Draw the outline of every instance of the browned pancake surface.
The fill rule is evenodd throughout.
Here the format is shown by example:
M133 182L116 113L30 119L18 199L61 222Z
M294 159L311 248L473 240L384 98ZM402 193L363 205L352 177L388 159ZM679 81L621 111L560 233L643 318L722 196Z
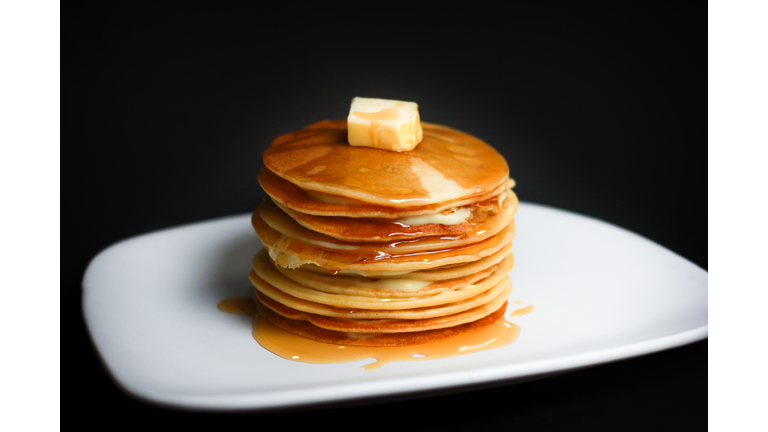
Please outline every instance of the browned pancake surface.
M265 166L279 176L303 188L393 207L407 207L437 203L484 194L505 182L508 177L508 167L504 158L489 145L472 135L444 126L422 122L423 140L412 152L396 152L365 147L349 146L347 139L346 120L329 121L325 120L277 138L263 156Z

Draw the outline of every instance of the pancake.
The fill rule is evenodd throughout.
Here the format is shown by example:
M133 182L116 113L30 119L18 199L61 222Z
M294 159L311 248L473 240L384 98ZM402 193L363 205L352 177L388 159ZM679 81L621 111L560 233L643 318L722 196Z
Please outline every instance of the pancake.
M428 216L392 219L372 218L355 218L332 216L320 216L312 215L293 210L273 200L274 204L304 228L344 241L366 242L377 241L385 242L417 239L417 238L437 236L469 236L480 230L479 226L485 222L487 218L495 216L506 208L513 214L516 210L518 203L517 197L510 189L501 194L485 201L445 211L441 213L442 218L433 218ZM453 224L447 225L440 222L460 213L465 214L464 221L460 216Z
M511 254L507 254L503 260L477 272L454 278L431 281L417 279L418 272L413 272L396 278L378 279L362 277L324 274L297 269L285 269L278 266L273 266L286 277L301 285L315 290L333 294L367 297L373 297L377 299L409 299L433 296L448 291L459 290L486 278L495 272L501 272L508 273L512 268L514 260Z
M253 270L249 277L257 292L277 302L293 309L315 315L337 318L352 319L387 320L416 320L437 318L464 312L476 308L493 301L496 297L510 285L509 280L504 276L495 278L494 282L499 281L489 289L485 286L478 295L452 303L410 309L396 310L385 310L342 308L306 300L287 294L263 279ZM282 287L287 286L281 283L288 279L281 276L277 280ZM296 292L295 282L291 287L292 292Z
M499 263L507 257L511 249L511 244L506 244L498 251L489 256L478 260L463 264L447 265L432 269L417 271L389 271L341 270L333 274L324 268L313 264L302 265L298 270L316 273L323 275L358 276L375 279L389 279L406 277L412 279L423 281L439 281L463 277L481 271Z
M417 332L369 334L342 332L324 329L304 320L288 318L257 302L257 307L259 315L274 325L286 331L303 337L321 342L345 346L390 347L413 345L433 342L456 336L467 331L476 331L491 325L503 316L506 308L506 302L496 311L478 320L452 327ZM300 312L295 316L301 316Z
M397 254L409 254L428 251L451 249L479 242L493 236L507 226L513 217L515 208L510 201L505 200L500 211L487 217L483 222L471 225L472 231L463 235L451 236L434 236L386 242L353 242L343 241L309 229L301 225L283 211L270 198L265 198L257 210L261 219L271 228L277 231L284 236L327 249L350 251L360 251L361 255L375 251L374 256L378 256L382 253L390 255ZM358 219L350 219L348 223L352 225L358 224Z
M507 279L500 286L500 290L494 290L494 296L491 300L472 308L462 310L457 313L432 317L409 319L370 319L335 317L316 314L296 309L273 299L262 291L256 290L256 297L259 302L287 318L308 321L319 327L330 330L357 333L393 333L431 330L450 327L478 320L494 312L505 303L511 291L511 285Z
M266 253L259 253L253 263L253 271L265 282L278 289L283 293L299 299L347 310L354 309L379 310L398 310L422 308L456 303L473 298L494 287L506 277L509 269L491 272L473 279L472 283L463 280L438 282L432 284L443 285L446 289L440 290L432 295L424 295L405 298L381 297L376 295L381 289L369 287L356 287L360 290L367 290L364 296L347 294L331 293L315 289L307 285L303 285L288 277L293 270L279 270L273 264Z
M330 194L387 207L402 208L435 204L481 196L504 184L508 177L508 167L504 158L490 146L476 137L448 127L422 122L423 140L413 151L398 152L348 145L346 120L323 120L301 130L278 137L263 154L264 165L276 175L306 190Z
M403 333L448 328L476 321L496 311L504 304L511 293L511 285L507 279L503 290L489 302L475 308L451 315L446 315L432 318L413 320L384 320L378 319L361 320L347 319L307 314L308 320L316 326L330 330L358 333Z
M255 213L252 222L259 237L269 251L271 257L281 267L296 268L306 264L315 264L330 271L351 270L378 271L407 271L431 269L447 265L468 263L491 255L513 241L515 231L514 220L496 234L482 241L468 245L442 250L404 254L388 254L371 247L362 247L348 250L338 249L329 249L286 236L273 229Z

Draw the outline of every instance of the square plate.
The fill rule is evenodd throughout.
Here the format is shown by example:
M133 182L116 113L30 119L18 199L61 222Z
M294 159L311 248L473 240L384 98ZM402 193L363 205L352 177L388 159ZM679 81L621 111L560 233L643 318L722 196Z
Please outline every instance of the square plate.
M169 406L215 410L266 409L472 387L512 382L543 374L556 373L663 350L707 338L708 326L708 272L670 251L642 237L599 220L535 204L521 203L516 216L517 236L514 241L515 267L510 276L514 287L509 300L535 305L532 313L507 319L522 328L516 342L505 347L448 358L391 363L372 371L361 368L374 359L335 364L309 364L285 360L262 348L251 336L251 317L224 313L217 309L218 302L228 297L252 295L248 278L252 257L261 246L250 225L250 213L167 229L128 239L107 248L92 260L83 279L83 306L86 323L97 350L116 382L132 395Z

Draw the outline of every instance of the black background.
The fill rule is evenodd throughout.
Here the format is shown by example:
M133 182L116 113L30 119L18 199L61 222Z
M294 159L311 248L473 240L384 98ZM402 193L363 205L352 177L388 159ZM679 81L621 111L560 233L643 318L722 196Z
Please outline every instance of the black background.
M71 67L70 93L63 105L68 121L74 188L65 208L65 231L73 235L64 252L62 334L67 336L64 374L77 382L82 413L99 411L124 424L141 425L150 420L205 425L245 424L255 427L280 421L285 427L319 425L367 428L391 422L407 429L444 430L482 427L551 430L665 430L706 426L707 341L547 379L458 394L353 407L327 407L290 413L227 415L166 410L139 402L121 393L109 379L88 339L80 311L81 279L89 260L109 244L150 230L253 210L263 196L256 180L262 153L275 137L324 118L344 118L354 95L417 101L423 121L449 125L485 139L507 158L520 200L541 203L593 216L639 233L707 269L707 225L704 43L694 30L704 12L666 6L664 10L599 8L553 9L535 13L464 5L443 16L405 4L368 4L311 10L297 4L286 10L211 10L209 5L168 8L111 5L87 2L65 12L64 58Z

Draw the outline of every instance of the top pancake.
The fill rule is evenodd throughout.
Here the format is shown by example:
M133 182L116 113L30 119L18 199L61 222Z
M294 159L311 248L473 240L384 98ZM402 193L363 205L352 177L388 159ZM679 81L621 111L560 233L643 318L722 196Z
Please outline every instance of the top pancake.
M423 123L424 139L414 150L409 152L396 152L371 148L350 146L347 141L346 120L329 121L325 120L311 125L301 130L278 137L264 153L264 165L276 175L306 190L339 196L388 207L401 208L417 207L470 198L487 194L505 183L509 177L508 166L504 158L489 145L473 136L445 126Z

